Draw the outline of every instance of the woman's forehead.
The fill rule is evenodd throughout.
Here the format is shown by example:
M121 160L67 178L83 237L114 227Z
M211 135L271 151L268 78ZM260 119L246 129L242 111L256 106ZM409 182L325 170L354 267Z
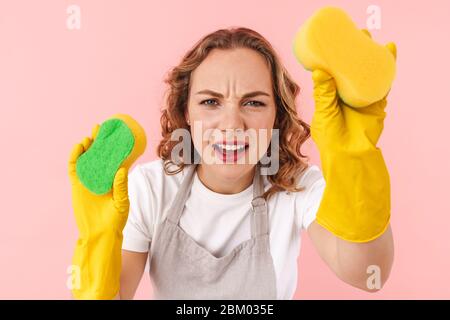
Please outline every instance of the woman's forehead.
M233 87L253 91L271 87L271 74L267 63L262 55L253 50L244 48L228 50L213 49L205 59L193 72L191 78L191 87L199 90L208 89L219 91L224 89Z

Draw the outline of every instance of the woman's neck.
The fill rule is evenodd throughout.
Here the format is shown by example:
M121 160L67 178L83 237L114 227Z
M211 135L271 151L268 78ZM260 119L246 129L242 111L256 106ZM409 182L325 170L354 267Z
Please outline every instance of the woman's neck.
M255 168L247 172L243 175L239 175L236 179L224 177L219 176L210 170L208 170L205 166L200 164L197 168L197 173L200 180L207 188L217 193L226 194L235 194L243 191L249 187L252 184L255 171Z

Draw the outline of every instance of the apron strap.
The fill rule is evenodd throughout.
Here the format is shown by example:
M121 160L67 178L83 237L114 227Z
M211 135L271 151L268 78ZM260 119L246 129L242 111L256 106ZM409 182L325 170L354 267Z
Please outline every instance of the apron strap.
M262 196L264 192L264 187L263 180L261 174L261 170L259 161L255 169L255 174L253 188L253 199L251 203L252 206L251 211L251 231L252 239L263 235L269 234L269 223L267 203L265 199Z
M185 203L190 193L191 188L193 181L193 176L195 172L197 164L192 164L185 167L185 175L179 189L171 206L168 214L167 219L174 224L178 224L180 218L184 208Z

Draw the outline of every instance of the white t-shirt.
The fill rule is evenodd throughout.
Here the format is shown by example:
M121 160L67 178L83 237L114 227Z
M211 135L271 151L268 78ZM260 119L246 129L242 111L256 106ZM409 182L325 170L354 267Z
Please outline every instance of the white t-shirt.
M316 212L320 204L325 184L321 171L317 166L311 165L303 174L297 185L306 187L304 191L287 193L279 192L273 195L268 202L270 241L270 247L276 275L277 299L292 299L297 286L297 259L300 252L301 238L301 231L306 229L315 220ZM190 195L180 219L180 227L200 245L216 256L220 257L232 251L238 244L251 238L249 211L253 194L253 185L236 194L222 194L210 191L199 179L195 173ZM138 165L130 172L128 179L130 206L129 217L123 232L123 249L138 252L148 252L152 236L166 216L184 176L184 171L174 175L165 175L163 167L163 161L160 159ZM266 191L270 186L270 182L262 175Z

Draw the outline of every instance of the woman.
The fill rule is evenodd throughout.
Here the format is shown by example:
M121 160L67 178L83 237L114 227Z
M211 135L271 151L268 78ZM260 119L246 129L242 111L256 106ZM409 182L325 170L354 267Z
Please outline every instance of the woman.
M388 277L393 262L393 241L389 225L376 239L362 243L343 240L316 222L316 216L325 188L325 180L317 166L308 165L305 156L299 151L302 145L310 136L310 128L297 115L295 101L299 88L286 71L270 44L260 34L245 28L238 28L217 31L204 37L185 55L180 64L171 71L168 77L169 91L161 119L163 138L158 147L158 160L136 166L128 177L129 215L123 231L122 264L120 279L120 291L116 298L133 299L148 259L155 299L291 299L296 289L297 277L297 266L302 230L306 230L321 257L340 279L351 285L367 291L377 291L367 286L368 267L372 265L379 267L382 286ZM191 136L192 153L176 156L172 134L178 129L187 129ZM332 78L315 76L315 102L330 94L322 86L330 86ZM271 161L268 166L277 167L268 175L263 175L264 166L261 160L267 155ZM253 140L241 134L251 130L258 133ZM250 161L253 155L258 161Z

